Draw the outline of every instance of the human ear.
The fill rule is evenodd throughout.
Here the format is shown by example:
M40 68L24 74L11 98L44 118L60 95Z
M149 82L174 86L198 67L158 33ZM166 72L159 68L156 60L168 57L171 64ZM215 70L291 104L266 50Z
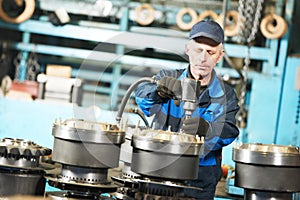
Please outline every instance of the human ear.
M224 55L225 54L224 49L221 49L220 52L219 57L218 55L217 63L220 62Z

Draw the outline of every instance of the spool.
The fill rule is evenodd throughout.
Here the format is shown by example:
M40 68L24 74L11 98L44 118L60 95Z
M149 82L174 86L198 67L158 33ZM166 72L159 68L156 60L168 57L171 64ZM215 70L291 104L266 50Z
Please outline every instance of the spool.
M135 19L138 24L145 26L151 24L154 20L155 18L154 13L155 11L153 7L149 4L141 4L135 8L136 19ZM146 16L145 18L145 14L146 12Z
M210 19L217 20L218 18L218 14L211 10L207 10L203 12L199 15L198 20L199 21L203 20L207 18L212 18Z
M226 12L226 21L230 21L232 23L226 23L226 25L224 29L224 34L227 36L232 37L238 35L239 31L238 22L239 15L237 11L233 10ZM220 15L219 15L217 20L216 20L222 27L224 19L224 15L222 14Z
M190 8L183 8L178 12L176 16L176 20L177 26L181 29L186 31L191 29L194 24L198 21L198 17L196 11ZM184 22L183 20L183 16L185 15L189 15L191 18L190 22Z
M262 20L260 24L260 29L264 37L268 38L269 39L276 39L280 38L286 33L288 26L285 20L281 16L274 14L267 14Z
M23 12L18 16L14 18L7 15L3 9L2 6L3 0L0 0L0 17L5 21L10 23L14 23L18 24L23 22L29 19L33 15L35 8L35 0L25 0L25 8ZM17 5L20 6L21 6L19 2L18 4L19 1L16 1Z

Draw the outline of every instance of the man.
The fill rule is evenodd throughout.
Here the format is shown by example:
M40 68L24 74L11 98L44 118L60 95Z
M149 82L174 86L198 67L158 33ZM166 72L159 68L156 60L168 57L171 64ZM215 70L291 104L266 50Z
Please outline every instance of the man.
M217 22L211 21L200 21L193 26L190 32L189 40L185 46L185 52L188 56L189 60L189 65L186 69L170 70L162 70L155 76L159 84L147 83L143 83L138 86L136 90L136 102L143 112L148 116L155 114L153 121L155 125L155 129L161 129L166 130L170 125L172 131L180 131L180 129L186 133L202 136L205 137L204 152L200 157L198 178L196 180L188 181L189 185L198 187L204 190L194 191L194 194L188 194L199 199L213 199L214 197L216 186L221 176L221 161L222 147L231 144L239 133L236 123L235 116L239 108L238 104L238 100L234 91L231 87L222 81L216 74L214 68L224 55L223 45L224 39L224 32ZM201 91L198 97L198 106L192 114L191 118L185 118L183 107L183 102L179 103L181 91L181 85L180 80L187 77L200 81L201 85Z

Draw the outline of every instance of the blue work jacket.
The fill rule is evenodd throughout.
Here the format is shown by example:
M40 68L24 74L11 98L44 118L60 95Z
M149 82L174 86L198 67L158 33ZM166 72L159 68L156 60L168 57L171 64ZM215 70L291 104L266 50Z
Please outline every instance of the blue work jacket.
M239 130L236 125L235 115L239 109L238 102L234 89L229 85L225 83L217 76L215 71L213 70L212 79L205 89L201 93L199 97L199 105L193 113L191 117L201 117L207 121L210 126L209 131L205 138L204 151L200 158L199 165L202 166L212 166L216 165L216 159L221 159L222 146L223 147L232 143L239 133ZM179 106L175 104L173 99L162 99L157 93L157 84L145 82L138 85L136 92L136 102L141 110L143 111L146 116L151 116L155 114L152 124L155 126L155 129L166 130L171 126L171 131L176 132L180 130L185 114L183 107L183 102L181 102ZM154 76L156 80L160 80L164 76L174 77L179 80L185 77L190 77L189 68L184 69L172 70L162 70Z

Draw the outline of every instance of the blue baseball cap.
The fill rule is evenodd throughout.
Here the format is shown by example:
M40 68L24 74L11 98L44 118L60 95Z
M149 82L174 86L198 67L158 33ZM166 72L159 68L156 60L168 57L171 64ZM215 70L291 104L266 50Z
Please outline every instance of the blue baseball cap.
M217 44L224 43L224 32L221 26L216 22L212 20L202 20L193 25L193 26L190 31L189 37L190 39L194 39L198 37L205 37L210 39L216 42Z

